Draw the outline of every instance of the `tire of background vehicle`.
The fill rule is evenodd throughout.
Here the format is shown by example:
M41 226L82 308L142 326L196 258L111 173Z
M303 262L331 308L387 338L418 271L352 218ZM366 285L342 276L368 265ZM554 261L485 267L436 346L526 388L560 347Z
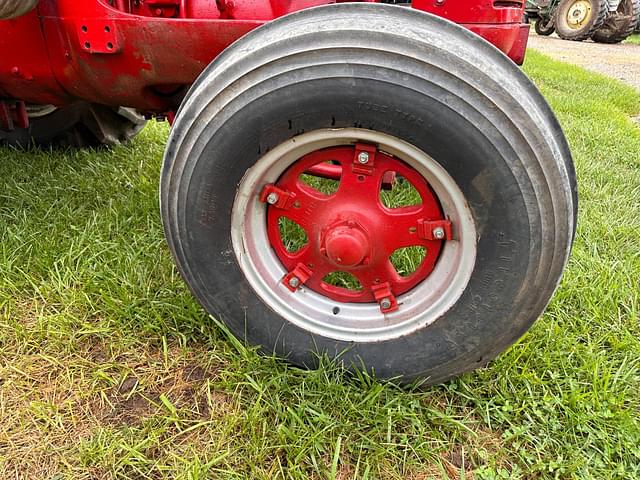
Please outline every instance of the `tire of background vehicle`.
M557 7L554 15L556 32L562 39L569 40L580 41L588 39L603 25L608 13L608 4L607 0L561 0Z
M0 0L0 20L10 19L18 17L27 13L37 6L38 0Z
M595 42L612 44L621 42L634 33L640 21L640 0L620 0L617 11L608 15L603 25L591 37Z
M30 124L27 129L17 129L10 131L0 131L0 144L24 148L31 146L48 147L64 147L80 148L95 147L103 145L112 146L128 141L141 131L147 121L134 110L122 107L116 108L84 102L78 102L70 105L58 108L51 106L28 106Z
M315 367L319 353L340 359L347 368L365 369L384 379L401 377L401 383L421 378L432 384L484 365L523 335L545 308L559 281L571 249L577 210L575 175L568 146L552 111L534 85L505 55L476 35L446 20L415 10L386 5L346 3L300 11L257 28L227 49L201 74L181 106L166 149L161 179L161 210L167 241L183 278L204 308L239 338L301 366ZM379 153L390 152L424 175L453 225L453 239L442 242L440 255L431 275L414 289L398 297L399 311L384 316L377 304L337 303L303 286L292 294L280 281L286 272L264 233L269 208L258 197L265 184L278 181L284 171L305 153L336 145L352 146L357 141L376 144ZM303 215L314 221L313 202L302 204ZM334 215L351 215L347 207L335 210ZM381 227L397 231L398 223Z
M543 36L549 36L555 32L555 28L552 17L545 23L541 17L535 23L534 28L537 34Z

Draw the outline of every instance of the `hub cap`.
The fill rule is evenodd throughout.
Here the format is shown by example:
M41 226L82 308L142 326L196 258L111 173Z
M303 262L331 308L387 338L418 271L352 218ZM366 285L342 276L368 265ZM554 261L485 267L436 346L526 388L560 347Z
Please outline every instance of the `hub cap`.
M383 133L353 128L317 130L293 138L268 152L246 173L238 188L232 212L231 235L235 256L247 280L259 297L284 319L308 331L339 340L365 342L381 341L406 335L433 322L453 306L464 290L473 270L476 252L476 233L471 213L462 193L448 173L429 156L407 143ZM419 247L427 250L412 272L399 272L390 260L394 251L406 247ZM411 183L418 199L409 205L390 205L380 190L389 187L395 175L395 184ZM293 247L282 223L298 225L298 241ZM331 279L342 274L351 276L357 285L345 286ZM310 182L308 177L330 178L331 188Z
M371 254L371 246L367 234L362 228L358 228L355 222L351 221L345 224L341 224L330 228L321 244L320 252L326 256L328 260L338 267L345 268L353 268L362 265L366 259L368 260Z
M585 0L578 0L572 4L568 10L567 15L567 24L573 29L578 29L583 27L587 22L590 18L592 10L590 2Z

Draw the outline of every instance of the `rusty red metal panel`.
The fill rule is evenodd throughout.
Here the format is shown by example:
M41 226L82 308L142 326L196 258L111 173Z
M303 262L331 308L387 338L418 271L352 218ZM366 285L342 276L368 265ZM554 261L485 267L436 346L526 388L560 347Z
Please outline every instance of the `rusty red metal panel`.
M48 56L48 48L42 33L38 16L35 11L13 20L0 20L0 97L22 99L33 97L40 103L44 104L61 103L68 101L69 97L55 79Z
M180 99L180 91L187 87L218 54L242 35L272 19L292 11L333 2L337 0L183 0L149 0L145 2L118 0L112 6L101 0L41 0L37 10L18 19L0 22L0 97L19 99L31 103L60 105L79 99L110 105L130 106L144 111L160 113L176 110ZM413 7L456 21L487 39L518 62L522 60L527 37L521 24L523 6L521 2L482 0L414 0Z

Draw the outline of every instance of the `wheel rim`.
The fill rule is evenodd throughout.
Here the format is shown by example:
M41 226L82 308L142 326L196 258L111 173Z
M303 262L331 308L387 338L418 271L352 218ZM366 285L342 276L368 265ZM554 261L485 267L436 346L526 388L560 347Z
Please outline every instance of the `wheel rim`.
M586 0L578 0L571 4L567 12L566 18L568 26L573 29L580 29L589 21L592 11L591 3Z
M27 104L26 108L29 118L38 118L46 116L58 110L57 106L51 105L43 105Z
M350 341L382 341L406 335L433 322L454 305L466 287L474 266L476 253L476 235L471 213L462 193L447 172L429 156L406 142L382 133L359 129L326 129L306 133L283 143L263 156L247 173L239 185L232 213L232 241L235 255L247 279L260 298L282 317L308 331L331 338ZM393 209L380 200L380 187L393 178L393 172L414 187L420 199L419 204ZM427 248L422 261L406 278L399 275L389 260L391 250L413 246ZM307 244L297 251L289 251L283 241L281 218L291 220L305 229ZM306 172L329 178L340 177L340 182L335 192L322 192L299 181ZM360 282L361 290L350 290L325 281L327 275L337 271L350 274Z

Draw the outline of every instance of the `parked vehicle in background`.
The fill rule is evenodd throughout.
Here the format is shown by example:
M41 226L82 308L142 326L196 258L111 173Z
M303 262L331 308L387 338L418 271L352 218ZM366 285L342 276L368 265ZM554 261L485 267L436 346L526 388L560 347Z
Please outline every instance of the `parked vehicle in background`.
M540 35L550 35L555 32L563 39L568 40L581 41L591 39L600 43L619 43L632 34L640 25L640 0L526 0L526 13L529 19L535 19L535 31Z

